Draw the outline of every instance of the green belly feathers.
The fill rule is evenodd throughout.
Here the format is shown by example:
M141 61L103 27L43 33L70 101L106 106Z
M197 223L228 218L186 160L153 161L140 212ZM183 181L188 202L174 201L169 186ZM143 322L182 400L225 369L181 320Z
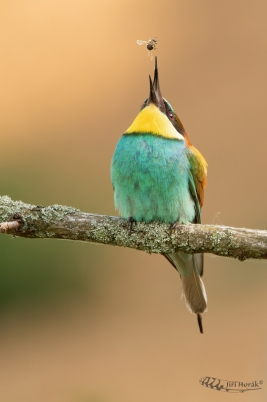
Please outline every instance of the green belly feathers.
M156 221L172 223L178 220L181 223L193 222L195 214L194 205L191 198L188 184L190 167L186 152L186 147L184 141L164 138L153 134L146 134L135 133L123 135L119 141L112 159L111 172L111 177L114 190L115 207L118 209L121 216L127 218L131 217L138 221L143 221L147 222Z

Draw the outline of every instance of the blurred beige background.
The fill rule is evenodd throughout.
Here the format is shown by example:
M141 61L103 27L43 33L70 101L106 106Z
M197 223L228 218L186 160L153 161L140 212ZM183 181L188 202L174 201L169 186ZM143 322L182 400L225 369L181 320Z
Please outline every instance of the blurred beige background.
M110 161L117 141L134 119L148 93L148 74L154 73L145 46L138 46L135 40L157 36L161 86L163 94L173 105L196 147L200 149L209 163L208 185L203 213L203 222L266 229L266 160L267 24L267 1L251 0L104 1L68 0L0 0L0 108L1 146L0 173L1 193L34 204L61 204L73 206L85 211L104 214L115 214L109 174ZM266 304L267 265L265 261L243 262L206 255L205 281L209 302L209 311L204 316L204 337L199 334L195 317L188 312L180 299L181 286L178 274L162 257L124 249L60 241L16 239L1 235L0 305L0 400L7 402L124 402L221 401L239 397L201 387L198 380L204 376L249 382L262 379L263 390L244 393L241 401L266 401L267 331Z

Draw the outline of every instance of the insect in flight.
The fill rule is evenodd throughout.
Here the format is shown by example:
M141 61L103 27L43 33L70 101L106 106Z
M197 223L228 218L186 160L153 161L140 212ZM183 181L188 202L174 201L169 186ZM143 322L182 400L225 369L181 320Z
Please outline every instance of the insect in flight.
M148 41L141 40L137 40L137 44L141 45L146 44L146 47L148 51L148 55L150 54L152 61L152 55L151 51L154 50L158 49L156 48L158 41L157 37L153 37L153 38L148 40Z

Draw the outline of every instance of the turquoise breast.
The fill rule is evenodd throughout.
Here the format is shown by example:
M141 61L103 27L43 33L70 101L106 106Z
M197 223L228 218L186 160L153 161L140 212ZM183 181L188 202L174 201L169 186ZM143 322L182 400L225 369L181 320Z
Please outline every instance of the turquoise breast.
M127 218L131 217L138 221L143 221L147 222L156 221L171 223L178 221L182 223L192 222L195 215L195 208L189 192L189 181L190 167L185 144L183 140L168 139L152 134L138 134L126 134L122 136L118 143L113 156L111 167L111 178L114 189L114 194L115 206L122 217Z

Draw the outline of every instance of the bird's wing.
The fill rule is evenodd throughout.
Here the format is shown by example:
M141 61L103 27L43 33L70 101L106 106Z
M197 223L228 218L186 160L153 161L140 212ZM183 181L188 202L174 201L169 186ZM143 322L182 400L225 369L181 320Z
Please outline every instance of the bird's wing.
M196 188L195 181L191 170L189 177L189 188L195 207L195 213L196 211L194 223L201 223L201 208L198 195ZM203 255L202 253L198 253L193 255L193 261L196 268L200 275L201 276L203 276L204 268L204 260Z
M207 181L207 163L203 156L202 155L192 144L188 144L187 148L188 150L188 158L190 162L191 172L192 177L194 182L200 206L200 209L203 205L204 201L204 188L206 187Z
M207 163L202 155L192 144L188 145L188 157L190 164L189 188L193 201L194 201L196 214L194 223L201 223L201 208L203 204L204 200L204 189L206 185L207 167ZM193 256L194 263L198 270L201 277L204 271L204 259L202 253L198 253Z
M189 178L189 188L191 195L192 198L194 202L195 210L195 218L194 223L201 223L201 209L197 192L194 178L192 174L192 171L190 171Z

